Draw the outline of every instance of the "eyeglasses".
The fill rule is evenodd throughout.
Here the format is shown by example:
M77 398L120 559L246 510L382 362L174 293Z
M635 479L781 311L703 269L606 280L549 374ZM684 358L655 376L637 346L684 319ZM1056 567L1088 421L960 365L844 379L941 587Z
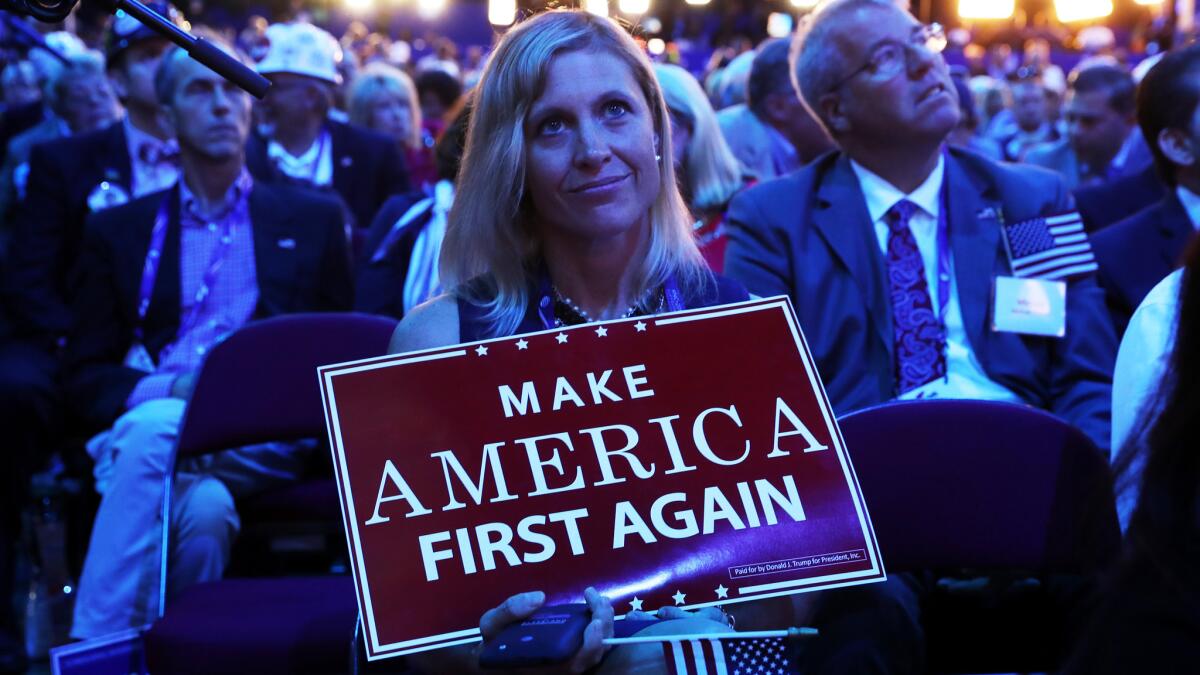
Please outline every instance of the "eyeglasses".
M836 91L857 76L865 72L880 79L889 79L896 76L907 67L909 54L921 48L933 54L939 54L947 47L947 40L943 27L935 22L915 28L908 43L892 39L882 41L874 49L867 62L838 81L829 91Z

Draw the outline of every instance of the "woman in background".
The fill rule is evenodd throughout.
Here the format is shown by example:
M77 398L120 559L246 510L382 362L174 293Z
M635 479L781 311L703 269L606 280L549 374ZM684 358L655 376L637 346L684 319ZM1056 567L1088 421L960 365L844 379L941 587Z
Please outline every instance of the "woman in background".
M670 119L674 166L682 194L696 220L693 227L703 257L713 271L719 273L723 270L724 256L727 241L723 223L726 210L734 195L750 183L743 168L730 149L721 132L712 106L695 78L681 67L668 64L655 64L654 71L662 88Z
M1193 673L1200 660L1200 442L1200 303L1200 256L1193 247L1187 267L1170 276L1146 298L1178 288L1178 312L1155 310L1153 314L1161 319L1160 328L1174 327L1171 339L1159 343L1169 355L1161 371L1151 349L1138 360L1149 371L1162 374L1140 407L1139 421L1129 432L1113 464L1120 495L1128 495L1130 483L1140 486L1126 538L1124 555L1110 580L1073 659L1063 673ZM1136 332L1140 308L1129 328Z
M360 71L349 88L347 108L350 123L365 127L394 138L400 145L404 154L412 185L424 190L438 180L431 147L427 147L422 135L422 118L416 88L411 78L399 69L382 62L373 62Z

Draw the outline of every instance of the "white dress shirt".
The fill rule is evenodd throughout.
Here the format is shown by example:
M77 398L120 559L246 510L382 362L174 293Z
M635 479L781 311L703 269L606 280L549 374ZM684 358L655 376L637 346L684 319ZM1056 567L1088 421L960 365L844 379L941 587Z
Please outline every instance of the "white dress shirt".
M1112 389L1111 459L1115 460L1123 446L1138 424L1143 407L1160 385L1173 344L1178 311L1178 301L1183 269L1173 272L1155 286L1143 300L1134 313L1122 338L1116 359ZM1130 465L1127 476L1117 482L1117 509L1122 531L1127 527L1137 499L1144 459L1139 455Z
M291 154L280 144L273 140L269 141L267 150L269 158L281 172L292 178L323 187L331 185L333 180L333 156L330 134L323 130L310 147L298 157Z
M1176 194L1195 229L1200 230L1200 196L1181 185L1176 186Z
M859 182L881 251L886 258L890 229L884 219L887 213L897 202L906 199L918 207L908 222L922 258L929 293L935 312L939 308L937 232L938 215L942 205L941 197L945 167L944 157L939 157L936 167L927 179L911 193L906 194L852 159L851 164ZM906 399L938 397L1022 402L1015 393L990 379L975 356L967 337L959 301L952 253L949 262L948 297L943 318L946 334L946 356L947 376L904 393L898 398Z

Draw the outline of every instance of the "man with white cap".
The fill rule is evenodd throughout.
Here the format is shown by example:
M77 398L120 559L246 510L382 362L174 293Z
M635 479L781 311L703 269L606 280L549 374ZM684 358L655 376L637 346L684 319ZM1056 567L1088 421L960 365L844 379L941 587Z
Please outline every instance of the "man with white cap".
M258 64L257 70L273 82L262 104L270 131L268 136L253 135L247 146L247 166L257 180L295 182L335 192L341 197L356 225L365 229L388 196L408 190L407 171L397 148L389 139L364 129L328 119L335 88L343 82L337 66L342 57L340 45L330 34L308 23L274 24L265 31L269 46L265 57Z

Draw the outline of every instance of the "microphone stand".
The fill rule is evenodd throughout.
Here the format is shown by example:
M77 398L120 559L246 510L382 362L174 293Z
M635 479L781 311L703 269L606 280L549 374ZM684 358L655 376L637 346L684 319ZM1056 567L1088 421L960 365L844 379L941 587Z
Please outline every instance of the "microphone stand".
M161 16L138 0L112 0L105 3L115 11L122 10L186 51L194 59L260 100L270 87L270 81L212 43L192 35Z

